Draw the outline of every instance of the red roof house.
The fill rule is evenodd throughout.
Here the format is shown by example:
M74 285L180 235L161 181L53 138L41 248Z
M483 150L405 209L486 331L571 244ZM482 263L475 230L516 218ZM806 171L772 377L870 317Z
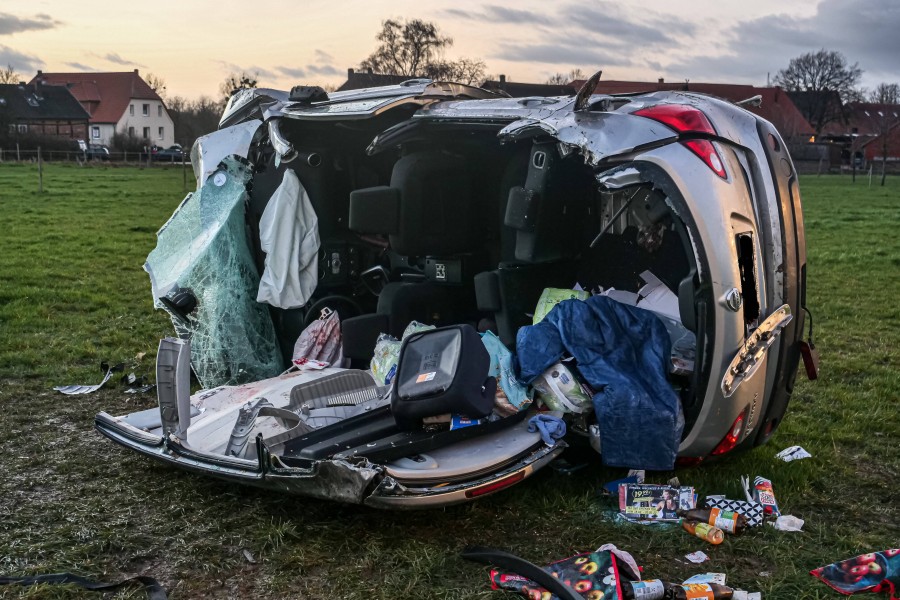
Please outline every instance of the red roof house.
M40 82L46 85L65 85L90 115L89 127L91 142L109 144L114 133L127 134L164 147L174 143L174 126L162 99L139 75L139 70L129 72L117 72L45 73L40 70L28 85Z

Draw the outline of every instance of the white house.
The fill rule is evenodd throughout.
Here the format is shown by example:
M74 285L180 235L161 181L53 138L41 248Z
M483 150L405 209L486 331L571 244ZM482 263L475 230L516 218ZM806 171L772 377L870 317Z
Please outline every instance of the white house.
M38 81L50 85L66 85L90 115L88 142L110 144L114 133L129 134L159 146L168 147L174 143L174 126L161 97L140 77L138 69L130 72L92 73L44 73L39 70L32 82Z

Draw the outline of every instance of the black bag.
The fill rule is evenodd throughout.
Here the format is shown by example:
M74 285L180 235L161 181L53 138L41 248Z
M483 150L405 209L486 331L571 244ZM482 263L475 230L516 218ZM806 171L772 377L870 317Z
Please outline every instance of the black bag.
M401 348L391 401L391 410L398 427L403 430L413 430L421 427L422 418L450 413L478 419L489 415L493 409L496 390L496 379L488 376L490 357L477 332L470 325L456 325L416 333L405 339Z

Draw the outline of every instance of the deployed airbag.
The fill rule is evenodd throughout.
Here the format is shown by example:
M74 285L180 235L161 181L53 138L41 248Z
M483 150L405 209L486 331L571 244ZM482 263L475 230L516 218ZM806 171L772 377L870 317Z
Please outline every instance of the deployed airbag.
M276 307L287 309L303 307L315 290L318 279L318 252L320 245L317 216L306 191L293 171L287 168L281 183L266 206L260 221L260 248L266 253L265 266L258 289L257 302L264 302Z

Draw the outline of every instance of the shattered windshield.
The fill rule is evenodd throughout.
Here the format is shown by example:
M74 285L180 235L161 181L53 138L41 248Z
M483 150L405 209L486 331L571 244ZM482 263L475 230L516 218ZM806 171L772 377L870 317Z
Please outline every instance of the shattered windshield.
M155 306L168 312L180 337L190 339L192 343L191 365L201 384L206 387L246 382L272 377L280 372L282 363L272 322L266 306L255 302L260 278L249 247L245 230L245 208L248 198L247 186L252 177L252 168L236 155L224 159L199 190L188 195L174 214L157 234L157 244L144 265L150 276Z

